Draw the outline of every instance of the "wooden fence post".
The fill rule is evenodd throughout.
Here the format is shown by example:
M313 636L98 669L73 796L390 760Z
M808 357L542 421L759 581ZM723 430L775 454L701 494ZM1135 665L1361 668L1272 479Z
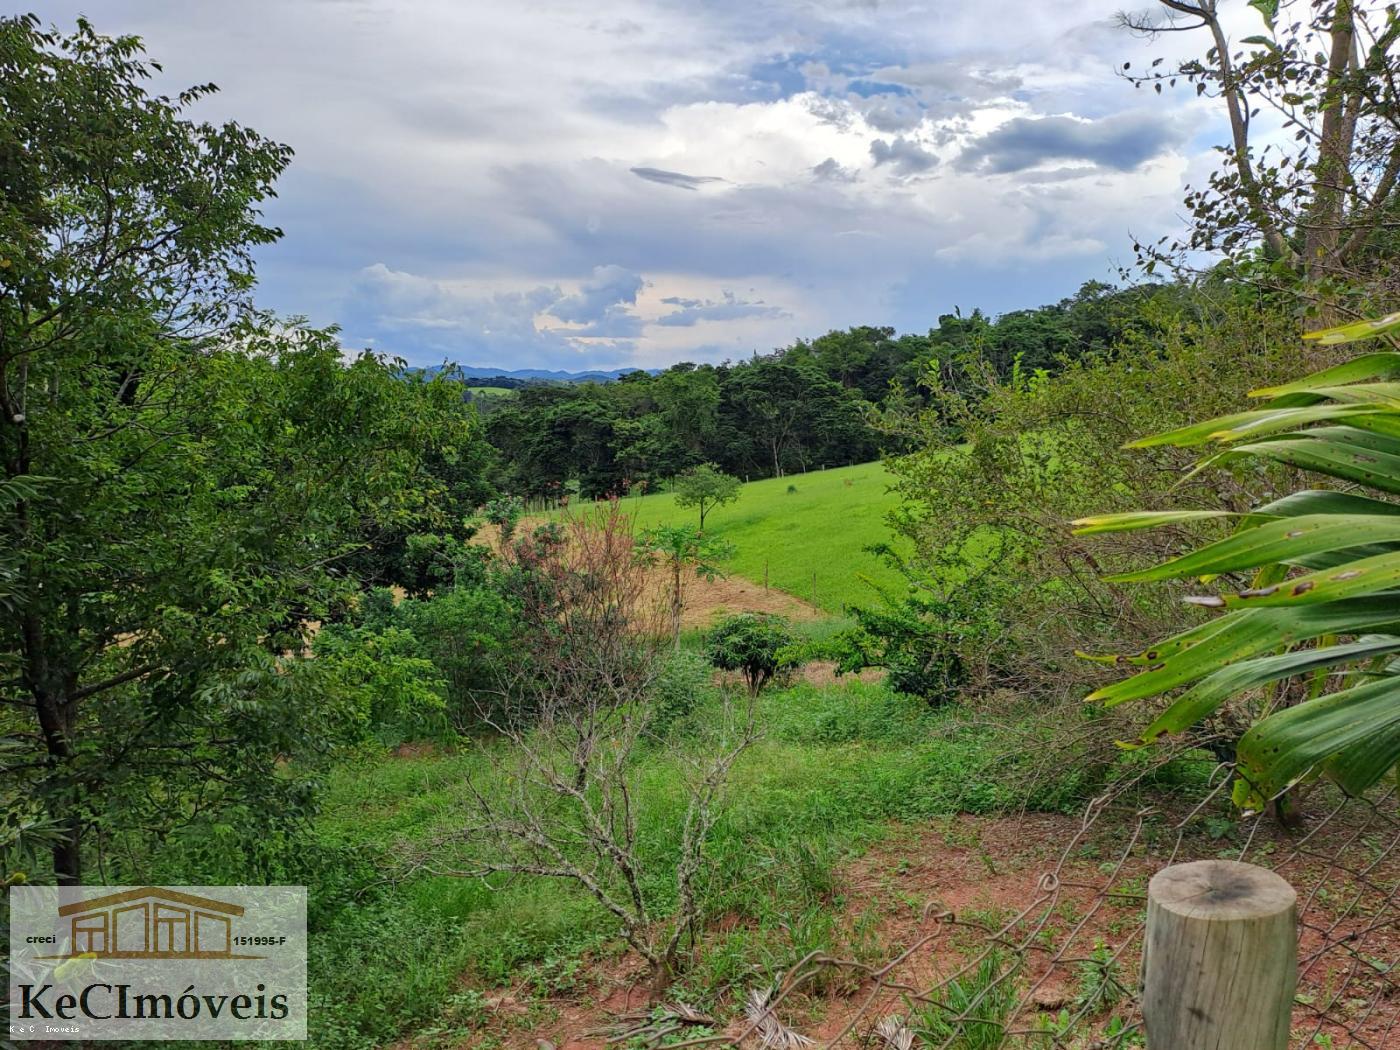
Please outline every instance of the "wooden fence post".
M1233 861L1207 860L1166 867L1150 879L1143 964L1142 1006L1148 1050L1287 1050L1297 975L1297 919L1295 890L1281 877L1265 868Z

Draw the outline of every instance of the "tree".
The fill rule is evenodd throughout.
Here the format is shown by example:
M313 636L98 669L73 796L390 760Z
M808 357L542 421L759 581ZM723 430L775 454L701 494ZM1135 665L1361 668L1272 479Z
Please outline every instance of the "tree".
M741 484L738 478L724 473L713 464L705 463L693 468L675 480L675 501L677 506L683 508L698 507L699 517L699 527L703 532L706 515L717 507L735 502L739 497Z
M1263 15L1265 33L1243 39L1243 48L1233 47L1222 25L1219 0L1160 0L1162 17L1122 16L1125 26L1151 37L1167 32L1199 32L1207 38L1205 55L1163 67L1159 58L1144 72L1127 74L1138 86L1191 85L1197 94L1218 98L1228 118L1231 142L1220 150L1225 162L1204 188L1189 189L1185 201L1194 221L1190 237L1170 245L1138 245L1149 270L1159 261L1173 262L1180 252L1200 250L1236 255L1262 243L1268 260L1284 272L1300 276L1324 295L1335 292L1326 283L1374 275L1380 259L1395 257L1396 181L1400 174L1400 57L1393 53L1400 34L1400 17L1393 5L1382 6L1359 0L1305 0L1296 4L1257 0L1250 4ZM1259 145L1267 132L1256 121L1261 110L1276 114L1293 138L1292 146Z
M756 697L764 686L780 673L795 665L793 650L794 639L785 618L768 614L742 613L724 619L714 628L709 640L709 652L712 664L720 669L740 672L744 678L750 696Z
M1254 392L1267 400L1263 406L1139 440L1137 446L1213 447L1201 466L1284 464L1373 492L1301 490L1251 510L1201 509L1114 514L1078 520L1080 535L1166 527L1227 525L1227 535L1159 564L1109 578L1121 582L1191 579L1224 583L1187 600L1222 615L1154 644L1144 653L1110 658L1144 666L1140 672L1099 689L1088 698L1112 706L1186 687L1142 732L1142 743L1192 728L1233 699L1243 698L1253 724L1237 743L1235 801L1251 811L1281 800L1293 786L1311 775L1326 774L1350 794L1362 793L1385 777L1400 759L1400 674L1393 658L1400 649L1394 587L1400 575L1400 505L1382 497L1400 492L1400 415L1391 392L1400 372L1400 353L1380 351L1293 382ZM1400 329L1400 313L1310 335L1325 343L1340 343Z
M714 369L708 366L697 368L692 365L677 365L655 377L651 385L666 432L680 442L692 462L703 457L707 448L713 445L716 430L720 391Z
M638 542L642 548L661 558L671 578L671 597L670 606L673 643L679 649L680 633L684 596L683 571L692 567L697 577L713 580L722 573L715 563L733 556L734 548L730 543L706 538L703 533L683 526L663 526L642 532Z
M251 311L251 249L280 235L257 212L291 151L233 123L217 127L188 119L186 108L213 88L197 88L170 99L150 95L139 40L101 37L84 21L71 36L44 32L28 17L0 20L0 486L19 495L0 504L0 539L13 611L0 618L0 734L23 745L6 753L5 778L41 805L57 826L52 867L63 884L82 880L85 842L98 848L130 829L149 835L202 814L241 808L263 822L294 819L307 811L311 765L355 716L348 699L320 688L323 671L301 658L311 621L335 616L355 587L342 562L381 532L432 519L441 488L424 464L429 450L449 456L477 440L454 385L411 376L370 354L345 364L336 334L275 321ZM285 755L304 756L296 776L277 769Z

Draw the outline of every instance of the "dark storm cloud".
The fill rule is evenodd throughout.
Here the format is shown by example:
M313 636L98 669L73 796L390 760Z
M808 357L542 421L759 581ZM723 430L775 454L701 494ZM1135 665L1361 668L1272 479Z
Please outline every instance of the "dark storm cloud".
M740 300L734 293L726 291L720 301L687 299L672 296L662 301L681 307L658 318L656 324L668 327L691 327L702 321L723 321L759 317L777 318L791 316L780 307L769 305L759 300Z
M634 174L643 179L667 185L675 186L689 190L695 190L698 186L709 183L721 182L725 180L712 176L696 176L649 167L633 167L628 169Z
M563 321L573 323L594 323L603 319L609 312L624 304L635 304L638 293L645 283L641 275L617 265L604 265L595 268L591 277L582 283L577 293L562 297L548 307L548 312Z
M814 166L811 170L813 177L818 180L836 182L854 182L857 176L855 172L843 166L833 158L829 157L820 163Z
M958 168L1004 174L1023 171L1049 161L1079 160L1119 171L1129 171L1180 143L1183 136L1175 124L1157 114L1142 112L1127 112L1095 120L1081 120L1063 116L1036 118L1017 117L971 143L958 159Z
M1151 179L1118 174L1177 140L1190 121L1166 98L1154 119L1113 116L1133 101L1111 70L1145 48L1111 26L1122 0L1086 0L1069 8L1026 0L982 0L978 5L928 5L927 0L788 0L756 5L750 0L540 0L526 4L415 0L412 19L390 0L336 3L245 0L246 18L232 20L215 0L173 5L140 0L35 0L42 19L66 24L91 7L101 32L142 34L164 69L163 92L213 79L225 90L198 105L200 119L236 120L295 147L296 157L267 213L287 238L258 250L260 305L342 326L348 345L370 344L422 362L511 363L573 368L737 355L831 327L876 321L919 330L956 302L997 310L1055 299L1106 265L1086 244L1122 245L1130 222L1139 234L1173 221L1178 189L1166 165L1153 166ZM676 300L659 306L645 294L647 280ZM978 139L970 133L1013 115L1019 119ZM1240 7L1244 33L1257 31L1258 13ZM1035 167L1045 158L1075 166Z

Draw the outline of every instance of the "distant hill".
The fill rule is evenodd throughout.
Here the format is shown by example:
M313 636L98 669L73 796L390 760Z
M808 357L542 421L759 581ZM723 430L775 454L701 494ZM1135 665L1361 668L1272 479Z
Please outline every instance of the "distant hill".
M654 374L660 371L629 368L576 372L536 369L503 370L499 368L472 366L456 366L466 379L496 379L500 378L524 381L537 381L575 383L580 382L610 382L634 371L649 371ZM430 373L436 373L448 366L428 366L420 370Z

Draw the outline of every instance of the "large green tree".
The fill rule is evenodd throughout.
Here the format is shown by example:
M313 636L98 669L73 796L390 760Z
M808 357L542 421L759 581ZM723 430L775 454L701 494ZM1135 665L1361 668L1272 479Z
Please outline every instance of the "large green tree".
M0 20L0 471L0 547L8 609L0 621L0 732L8 741L4 777L57 831L52 849L55 877L76 884L93 853L130 830L156 835L195 814L240 811L268 821L298 814L307 802L306 783L277 765L281 756L312 758L329 744L351 709L301 656L311 621L335 614L354 582L342 565L377 534L432 516L442 487L429 469L431 456L452 460L475 441L475 427L451 383L410 380L399 368L367 354L346 365L334 333L274 322L251 309L252 249L280 235L259 213L291 151L242 127L197 122L188 111L211 87L168 98L153 95L139 40L102 37L84 22L70 36L42 30L32 17Z

